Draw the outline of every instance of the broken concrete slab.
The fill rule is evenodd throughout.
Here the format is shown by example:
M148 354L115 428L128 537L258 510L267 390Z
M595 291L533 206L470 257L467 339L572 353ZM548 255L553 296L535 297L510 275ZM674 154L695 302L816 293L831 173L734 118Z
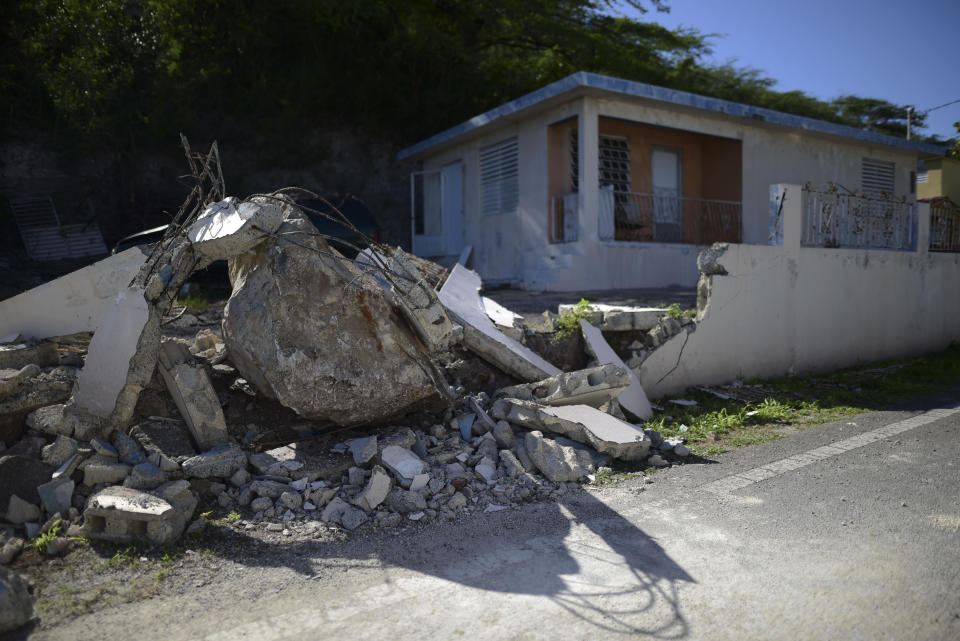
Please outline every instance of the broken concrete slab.
M524 381L537 381L558 374L562 371L515 340L511 339L498 330L486 313L479 295L482 283L478 274L458 264L454 268L441 289L439 296L442 303L464 327L464 346L504 371Z
M427 504L425 498L418 492L412 490L394 489L388 495L386 501L387 506L393 511L404 515L409 513L427 509Z
M121 431L114 435L113 445L120 461L130 465L137 465L146 461L146 455L136 440L135 440L125 433Z
M601 331L581 318L580 325L585 340L587 349L600 364L613 364L627 369L632 380L632 384L617 397L621 408L642 420L648 420L653 417L653 412L648 399L638 378L623 362L603 337Z
M198 454L191 442L192 437L183 422L172 420L143 422L131 428L129 434L144 450L149 457L152 453L159 453L168 459L179 463Z
M92 463L83 467L84 477L83 484L91 487L99 484L106 483L111 484L122 483L130 473L132 466L122 463Z
M497 396L512 398L553 406L572 405L589 405L593 407L599 407L610 400L618 397L632 382L629 367L612 364L605 364L597 367L571 372L564 373L536 382L504 388L497 391Z
M37 376L41 373L42 369L37 364L29 363L17 369L5 368L0 368L0 400L6 399L19 391L24 381Z
M357 465L364 465L377 455L378 449L377 436L374 435L369 437L354 439L350 444L350 451L353 457L354 461Z
M8 299L0 302L0 336L11 334L20 334L26 337L43 338L95 331L103 312L112 305L115 298L120 291L128 286L131 280L146 260L146 256L140 248L131 248Z
M299 212L290 212L278 234L296 240L296 244L270 238L254 250L229 261L233 292L224 312L223 331L233 365L262 393L309 419L331 420L343 426L371 422L421 409L438 410L452 403L445 381L420 341L398 316L374 278L346 261L335 258L336 254Z
M143 333L148 332L155 334L154 339L159 341L159 322L155 323L156 327L150 328L151 310L142 288L128 287L118 293L112 305L106 308L91 341L84 366L79 373L73 399L76 408L103 419L110 419L128 383L132 358L142 346ZM152 375L153 362L150 367Z
M521 328L524 319L523 316L512 311L503 306L494 300L487 297L481 297L481 303L486 314L497 326L509 328Z
M587 405L570 405L555 407L542 406L532 402L513 399L499 399L494 406L493 412L496 417L524 427L563 435L575 441L588 445L597 451L622 460L639 460L647 456L651 443L643 429Z
M113 486L104 489L90 497L83 513L84 521L82 529L83 535L92 538L124 543L140 540L156 545L165 545L171 543L179 537L183 530L184 522L183 516L168 502L150 493L125 487Z
M534 465L546 478L553 482L567 482L576 481L590 473L593 469L593 461L589 454L571 447L565 447L545 437L538 431L530 431L525 436L525 447Z
M165 472L160 467L149 462L144 462L134 466L131 471L129 476L123 481L123 486L140 490L152 490L158 487L167 481L167 477Z
M453 326L433 287L429 285L408 255L397 246L386 263L389 270L389 278L392 282L395 295L395 303L431 353L440 353L450 348L453 331Z
M247 465L247 455L238 445L232 443L222 445L183 461L181 466L185 476L203 479L213 477L228 478L237 470L243 468Z
M670 310L666 308L655 308L624 305L611 305L600 303L590 303L588 320L602 331L629 331L633 330L648 331L654 328L663 316L667 314ZM573 312L577 305L563 304L558 307L558 314Z
M217 395L205 370L193 364L188 348L180 342L164 340L161 344L158 356L159 371L198 448L204 451L229 440L224 416Z

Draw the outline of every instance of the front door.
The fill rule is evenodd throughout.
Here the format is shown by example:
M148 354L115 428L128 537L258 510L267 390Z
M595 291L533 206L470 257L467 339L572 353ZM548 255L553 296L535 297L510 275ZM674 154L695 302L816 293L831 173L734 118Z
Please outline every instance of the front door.
M459 253L463 247L463 176L462 163L458 161L445 166L442 170L442 188L443 250L445 255L454 255Z
M654 242L680 242L682 234L681 183L681 155L678 149L653 148L651 161L654 220Z

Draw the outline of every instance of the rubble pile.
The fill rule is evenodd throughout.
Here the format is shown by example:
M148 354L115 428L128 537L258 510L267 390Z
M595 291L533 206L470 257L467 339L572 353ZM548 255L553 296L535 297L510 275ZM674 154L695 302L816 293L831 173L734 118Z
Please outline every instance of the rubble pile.
M243 528L276 531L399 527L405 523L455 519L460 514L505 510L526 502L555 499L586 482L614 460L667 464L653 448L683 456L685 448L641 427L652 411L635 374L614 352L598 329L583 322L584 337L595 366L565 373L521 343L524 333L511 326L517 316L480 296L480 276L458 264L443 282L442 268L374 242L353 262L332 249L284 191L241 201L223 197L214 151L194 160L195 188L167 238L138 258L120 253L88 269L90 273L124 272L98 281L96 321L86 317L64 322L64 329L93 332L86 352L32 334L30 314L0 315L0 563L11 563L28 540L44 535L46 555L63 554L74 536L163 546L204 527L197 505L213 505L239 514ZM209 326L184 336L192 321L181 318L166 330L162 320L194 269L227 257L233 292L223 311L221 331ZM632 313L605 311L596 322L610 331L658 331L670 321L661 310ZM466 388L458 376L472 362L512 384L482 390ZM77 276L69 275L50 292L76 287ZM31 291L30 297L53 309L57 303Z

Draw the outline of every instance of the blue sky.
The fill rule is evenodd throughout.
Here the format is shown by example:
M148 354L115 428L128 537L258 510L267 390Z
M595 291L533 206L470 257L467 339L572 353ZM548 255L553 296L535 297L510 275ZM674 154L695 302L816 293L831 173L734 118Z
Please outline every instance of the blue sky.
M721 63L736 59L735 65L755 68L777 81L776 90L800 90L827 101L845 93L885 99L896 104L914 104L920 111L960 98L960 0L804 0L798 3L775 0L666 0L672 11L667 14L651 10L639 19L654 21L671 28L682 26L695 28L704 34L718 34L710 40L714 50L713 61ZM951 137L957 134L951 123L960 121L960 103L930 113L923 133Z

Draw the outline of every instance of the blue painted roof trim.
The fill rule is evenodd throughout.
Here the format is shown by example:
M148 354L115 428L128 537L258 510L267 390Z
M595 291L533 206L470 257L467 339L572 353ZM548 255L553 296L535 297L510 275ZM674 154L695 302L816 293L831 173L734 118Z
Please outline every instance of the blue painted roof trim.
M819 120L666 88L588 72L580 71L486 112L426 139L400 152L397 158L404 159L419 154L429 149L549 99L580 88L590 88L633 97L639 97L731 115L821 133L839 136L936 155L945 155L946 147L913 141Z

